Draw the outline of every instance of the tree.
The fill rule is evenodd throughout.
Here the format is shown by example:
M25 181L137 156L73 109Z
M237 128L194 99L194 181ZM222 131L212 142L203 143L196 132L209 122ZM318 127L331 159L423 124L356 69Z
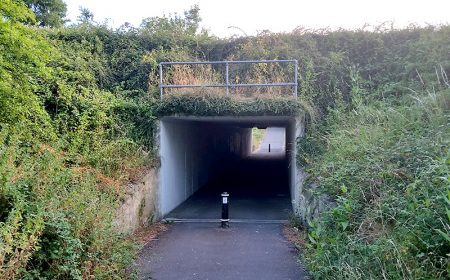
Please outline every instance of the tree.
M4 0L0 6L0 23L5 24L0 26L1 28L5 28L9 22L9 24L14 24L20 23L27 24L35 24L36 20L34 15L31 10L29 10L23 2L19 2L11 0ZM4 33L3 29L0 34Z
M25 2L30 9L35 13L37 22L39 26L46 27L60 27L64 24L66 20L64 18L66 17L67 7L63 0L25 0Z
M92 23L94 20L94 14L88 9L84 7L81 7L79 8L80 14L77 18L78 21L82 23Z
M199 5L194 5L188 10L184 12L184 17L179 15L178 14L160 17L152 17L144 19L141 24L141 29L145 32L155 35L159 34L163 37L173 37L174 35L183 36L195 36L198 30L201 19L199 14L200 10Z
M193 6L189 9L190 10L184 12L185 19L186 29L189 33L194 34L198 31L199 25L201 21L200 13L200 9L198 5L197 4Z
M35 92L41 82L46 80L50 77L51 69L45 65L50 61L49 53L55 53L52 47L39 32L27 27L26 24L34 23L34 15L22 2L13 0L2 0L0 7L0 45L2 50L0 56L0 131L3 124L16 127L22 125L36 138L40 137L45 138L51 133L45 129L51 126L49 116L42 108L39 98ZM24 133L23 127L19 129Z

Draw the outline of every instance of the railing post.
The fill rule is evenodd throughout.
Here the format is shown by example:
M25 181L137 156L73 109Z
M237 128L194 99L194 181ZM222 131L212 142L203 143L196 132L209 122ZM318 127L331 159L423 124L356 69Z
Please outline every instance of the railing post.
M162 63L159 64L159 68L160 84L160 98L162 101L163 95L163 74Z
M294 91L294 97L297 97L298 85L298 62L299 61L295 60L295 66L294 73L295 79L294 84L295 82Z
M226 94L228 97L229 93L229 64L228 62L224 63L226 64Z

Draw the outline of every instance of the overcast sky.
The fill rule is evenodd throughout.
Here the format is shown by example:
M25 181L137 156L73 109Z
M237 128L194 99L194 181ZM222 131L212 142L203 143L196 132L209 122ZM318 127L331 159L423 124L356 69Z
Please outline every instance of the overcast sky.
M427 24L442 24L450 22L450 0L318 0L278 0L266 1L224 0L220 1L210 0L90 0L65 0L68 7L68 18L72 21L76 21L80 6L87 8L94 13L94 18L98 23L108 19L111 26L117 27L127 21L137 27L143 18L172 13L181 14L195 4L199 4L203 27L210 30L213 34L224 37L236 34L243 35L240 30L229 26L238 27L249 35L254 35L257 31L268 30L275 32L290 31L299 26L313 28L332 27L355 28L362 27L365 23L378 24L387 21L394 21L396 26L401 27L410 23Z

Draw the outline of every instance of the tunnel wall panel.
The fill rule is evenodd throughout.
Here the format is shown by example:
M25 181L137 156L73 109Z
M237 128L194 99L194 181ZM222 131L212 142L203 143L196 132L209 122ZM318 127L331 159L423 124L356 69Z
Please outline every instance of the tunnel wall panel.
M240 130L234 127L222 127L203 125L197 122L183 121L161 121L160 126L160 134L161 140L160 145L161 167L160 206L162 216L167 214L201 188L217 174L227 163L225 159L229 158L231 153L242 154L242 147L246 147L247 143L244 145L236 137Z

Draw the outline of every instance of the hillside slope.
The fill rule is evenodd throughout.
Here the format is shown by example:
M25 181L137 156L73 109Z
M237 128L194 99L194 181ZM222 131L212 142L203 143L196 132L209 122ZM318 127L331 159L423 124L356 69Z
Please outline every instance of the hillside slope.
M312 275L318 279L448 279L450 268L450 89L441 91L426 93L405 98L396 105L385 102L379 102L368 105L360 105L351 111L338 109L333 110L320 130L310 135L302 145L303 156L300 160L308 162L309 184L318 184L317 192L330 195L336 203L316 220L311 222L307 232L308 244L304 258Z

